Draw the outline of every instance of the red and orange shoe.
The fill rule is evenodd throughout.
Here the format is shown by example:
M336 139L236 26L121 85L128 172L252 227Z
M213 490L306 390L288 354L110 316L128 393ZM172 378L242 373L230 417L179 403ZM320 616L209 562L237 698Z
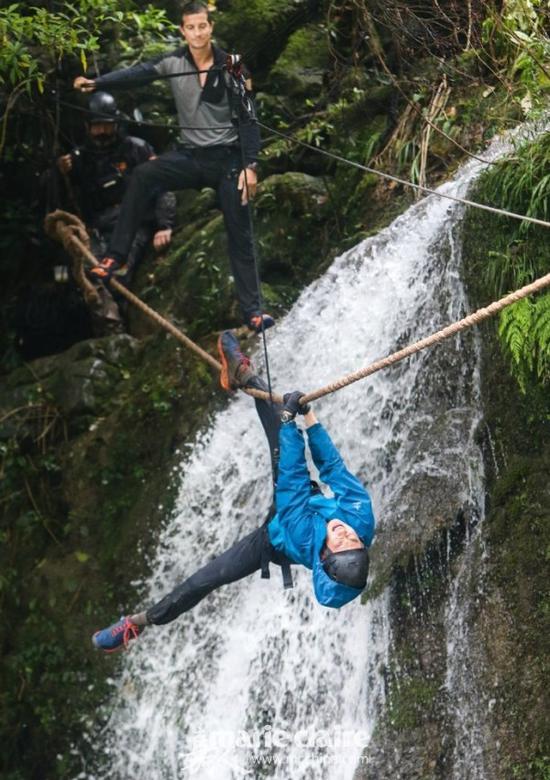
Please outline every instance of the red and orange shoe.
M252 364L249 358L241 352L239 342L237 338L232 331L225 331L219 336L217 346L222 366L220 374L220 383L223 390L231 392L239 387L244 386L255 374Z
M94 278L99 280L105 283L109 281L115 272L120 268L120 264L113 258L105 257L100 263L89 270L89 274Z

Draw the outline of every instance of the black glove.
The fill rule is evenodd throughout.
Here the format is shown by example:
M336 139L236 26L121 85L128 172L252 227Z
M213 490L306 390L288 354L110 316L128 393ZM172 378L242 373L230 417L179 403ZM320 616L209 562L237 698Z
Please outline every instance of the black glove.
M286 393L283 397L284 406L281 415L281 420L283 424L291 421L295 418L296 414L307 414L310 410L310 404L302 405L298 402L305 394L299 391L294 391L291 393Z
M108 283L115 272L121 266L113 258L105 257L100 263L89 270L89 275L95 280L99 280L104 283Z

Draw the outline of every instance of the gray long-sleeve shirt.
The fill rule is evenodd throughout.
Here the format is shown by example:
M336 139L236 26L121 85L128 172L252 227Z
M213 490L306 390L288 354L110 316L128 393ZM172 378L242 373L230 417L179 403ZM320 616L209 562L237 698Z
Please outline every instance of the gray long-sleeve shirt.
M231 94L225 70L226 53L214 46L214 65L207 75L205 86L201 87L196 66L186 46L155 60L137 65L131 68L118 70L95 79L96 88L103 89L133 87L145 85L159 78L178 74L169 79L181 127L180 138L182 145L192 147L207 147L217 145L239 145L239 131L232 118L236 112L240 127L242 144L246 163L256 162L260 148L260 136L258 126L244 110L239 99Z

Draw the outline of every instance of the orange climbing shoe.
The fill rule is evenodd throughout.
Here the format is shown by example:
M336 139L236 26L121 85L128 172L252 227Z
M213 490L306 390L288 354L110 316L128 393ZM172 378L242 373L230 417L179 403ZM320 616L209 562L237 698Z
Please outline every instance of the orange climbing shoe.
M120 268L120 264L114 259L106 256L101 262L89 270L89 273L94 279L98 279L105 283L109 282L116 270Z
M252 364L249 358L241 352L239 342L232 331L225 331L219 336L217 346L222 366L220 374L220 383L222 388L227 392L231 392L239 387L244 386L255 374Z

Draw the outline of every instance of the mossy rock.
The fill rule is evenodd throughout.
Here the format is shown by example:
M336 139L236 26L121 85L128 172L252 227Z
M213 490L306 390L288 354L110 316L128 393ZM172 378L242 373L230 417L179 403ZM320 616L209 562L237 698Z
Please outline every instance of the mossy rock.
M8 438L13 435L21 435L20 422L27 408L31 411L33 407L50 407L73 424L74 419L87 414L104 414L110 406L114 391L124 374L126 365L133 363L138 350L137 342L128 335L123 334L100 339L92 339L76 344L64 353L38 359L32 362L32 368L25 366L11 373L0 395L0 409L21 409L21 415L8 417L0 430L0 438ZM29 420L29 431L36 427L36 415L30 415Z
M324 74L329 65L329 55L327 41L327 32L320 25L311 24L297 30L291 35L285 48L270 72L270 90L276 93L280 92L291 98L302 97L312 98L320 94L323 84Z
M160 523L171 509L176 486L171 477L173 465L181 463L180 445L194 435L207 410L220 401L209 369L164 334L140 343L126 336L86 342L50 359L39 360L12 376L5 397L22 387L31 399L46 395L51 406L53 396L43 388L52 379L52 392L63 393L56 380L65 375L74 384L83 364L89 367L91 360L115 368L117 373L106 372L109 401L92 410L71 404L61 421L43 435L40 430L18 431L3 447L3 488L12 495L9 507L3 503L1 563L2 574L3 620L9 631L2 632L3 669L1 678L0 725L10 740L2 761L18 765L21 773L10 777L65 777L77 775L69 743L81 737L83 713L95 711L108 690L105 662L92 649L88 636L96 629L137 599L128 578L128 563L144 572L146 564L139 556L155 538Z
M294 28L298 27L303 20L305 9L298 7L295 0L232 0L230 9L225 10L224 3L219 3L215 23L215 34L219 44L229 51L242 54L246 62L257 72L258 68L265 73L284 47L289 36Z

